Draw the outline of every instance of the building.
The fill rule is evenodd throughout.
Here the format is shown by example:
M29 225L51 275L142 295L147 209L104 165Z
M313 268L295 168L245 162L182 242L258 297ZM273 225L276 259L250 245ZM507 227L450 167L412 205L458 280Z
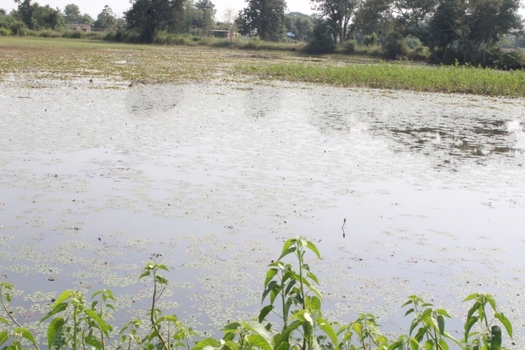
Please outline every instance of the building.
M91 25L79 24L67 24L66 27L69 30L79 31L87 33L91 32Z
M231 32L230 30L211 30L212 35L215 37L228 39L235 38L239 36L239 33L235 32Z

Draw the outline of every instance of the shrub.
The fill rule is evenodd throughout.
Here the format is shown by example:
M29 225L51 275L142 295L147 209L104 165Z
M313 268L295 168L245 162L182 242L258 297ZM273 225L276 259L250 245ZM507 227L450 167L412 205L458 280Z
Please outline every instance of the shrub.
M494 47L487 51L487 52L484 64L485 65L496 68L506 70L514 70L523 69L525 66L525 55L517 51L507 51L499 47Z
M55 31L49 30L42 30L44 31L39 31L37 32L37 36L47 38L57 38L61 37L61 33Z
M10 29L6 28L0 27L0 36L8 36L13 35L12 31Z
M402 56L406 56L408 51L407 45L404 43L402 35L398 32L390 32L387 36L385 42L383 46L384 54L387 59L395 60Z
M67 38L74 38L79 39L83 37L83 33L79 31L76 31L68 30L64 32L63 31L62 37Z
M356 51L357 44L356 40L346 40L342 45L342 52L345 54L354 54Z
M313 32L313 38L307 45L304 49L305 52L311 54L320 54L333 53L335 49L334 41L331 33L329 25L324 21L318 21L315 26Z
M375 32L369 35L365 35L363 38L363 45L368 46L372 46L377 44L378 42L378 38Z

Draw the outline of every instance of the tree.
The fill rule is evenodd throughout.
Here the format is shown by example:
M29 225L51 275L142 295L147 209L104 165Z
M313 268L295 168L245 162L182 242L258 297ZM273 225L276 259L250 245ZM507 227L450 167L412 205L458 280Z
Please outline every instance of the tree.
M33 30L48 29L55 30L62 25L63 21L60 11L52 8L48 5L42 7L37 3L31 3L31 0L15 0L18 4L18 9L14 12L15 18L23 22L28 28Z
M376 35L381 36L389 32L391 21L391 14L389 0L366 0L360 3L355 15L351 30L350 31L361 36L372 35Z
M236 23L241 34L251 36L255 34L259 36L261 40L272 41L278 41L283 37L284 31L284 26L285 18L284 13L286 8L286 4L285 0L248 0L248 6L240 11Z
M70 24L81 24L92 25L94 22L93 18L88 14L86 13L82 15L79 8L76 4L69 4L64 7L64 22Z
M187 21L188 25L194 28L198 29L202 32L208 32L214 27L215 23L214 19L216 11L215 6L210 0L199 0L194 4L192 0L188 2L186 8L187 8L186 13Z
M327 23L330 27L336 44L347 40L349 25L360 0L312 0L315 10L319 11L322 17L326 19Z
M155 32L159 30L166 30L170 29L175 32L181 32L185 30L184 11L184 4L183 0L134 0L132 7L124 14L129 29L137 31L142 41L147 42L153 42L155 36Z
M106 4L104 8L101 12L97 17L97 19L94 23L94 26L100 28L109 29L113 27L117 22L117 19L115 14L111 8L107 5Z

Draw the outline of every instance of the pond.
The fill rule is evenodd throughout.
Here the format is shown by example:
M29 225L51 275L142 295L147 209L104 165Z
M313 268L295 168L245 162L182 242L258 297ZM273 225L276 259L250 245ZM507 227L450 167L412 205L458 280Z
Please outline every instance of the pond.
M169 268L170 289L160 305L166 313L175 313L202 332L214 333L229 320L251 318L259 308L266 265L279 256L283 240L300 235L312 240L319 248L324 259L308 258L312 269L320 278L326 318L349 322L362 311L376 314L385 331L396 333L407 330L410 319L404 319L401 306L408 295L417 294L461 319L467 312L461 300L472 292L491 292L516 329L515 343L520 344L524 334L525 210L525 117L523 100L341 88L274 82L230 82L218 80L204 83L137 85L108 89L73 83L27 88L7 86L0 91L0 244L1 278L18 286L13 306L20 319L44 334L40 319L60 290L75 288L91 295L96 289L111 288L117 297L116 323L127 321L147 308L152 284L137 279L147 261L164 262Z

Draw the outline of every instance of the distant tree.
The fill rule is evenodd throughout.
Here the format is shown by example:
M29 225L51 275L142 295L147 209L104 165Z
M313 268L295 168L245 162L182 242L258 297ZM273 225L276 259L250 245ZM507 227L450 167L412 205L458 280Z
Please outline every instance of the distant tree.
M285 23L286 31L294 34L296 39L300 41L311 40L313 36L313 32L314 22L312 18L308 15L297 12L291 12L285 15Z
M285 26L284 27L285 18L284 14L286 8L286 4L285 0L248 0L248 6L240 11L236 20L237 25L241 34L246 35L258 35L262 40L271 41L278 41L283 37Z
M213 29L215 22L214 20L216 11L215 6L210 0L199 0L195 3L192 1L188 1L186 5L186 14L188 25L194 28L198 28L202 32L206 33Z
M5 9L1 8L0 9L0 15L5 16L7 13Z
M16 3L18 3L18 7L16 13L15 11L15 16L20 20L30 29L35 29L36 23L35 19L33 17L34 8L31 3L31 0L15 0Z
M360 3L355 13L355 17L350 30L354 35L360 35L361 37L373 34L377 36L381 36L389 32L390 26L392 19L390 8L389 0L365 0Z
M315 10L319 11L321 15L327 22L332 31L332 34L334 38L335 44L345 41L347 39L349 26L356 10L360 0L312 0Z
M33 30L46 29L50 29L55 30L62 25L63 20L60 11L52 8L48 5L42 7L37 3L32 3L31 0L14 0L18 3L18 7L14 14L15 18L23 22L28 28Z
M68 24L80 24L93 25L94 21L90 15L86 13L82 15L79 8L76 4L69 4L64 7L64 22Z
M106 4L104 8L101 12L97 17L97 20L94 22L94 26L100 28L109 29L113 27L117 22L117 19L115 14L111 8L107 5Z
M181 32L185 30L186 26L184 16L184 0L133 0L133 5L124 15L129 29L135 30L139 33L141 41L148 42L153 42L156 30L170 30L174 32Z

